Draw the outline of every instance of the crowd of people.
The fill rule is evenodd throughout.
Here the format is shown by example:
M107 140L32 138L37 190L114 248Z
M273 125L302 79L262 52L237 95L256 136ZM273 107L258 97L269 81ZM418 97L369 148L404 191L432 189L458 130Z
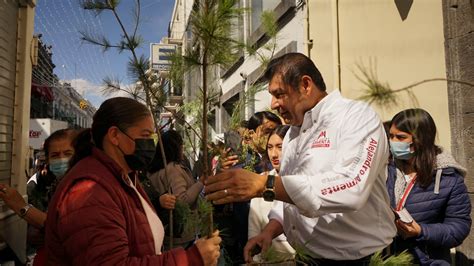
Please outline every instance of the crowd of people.
M0 196L13 211L29 223L28 244L35 252L34 265L209 265L240 264L266 261L269 249L285 260L301 260L310 265L369 265L372 256L379 252L385 257L408 251L413 257L412 263L422 265L450 265L450 248L460 245L469 234L471 226L471 205L465 182L466 170L436 144L436 126L430 114L422 109L407 109L396 114L385 129L380 118L367 104L343 98L337 90L327 94L323 78L313 62L303 54L289 53L271 61L264 75L272 98L270 111L257 112L237 129L226 133L222 147L212 161L195 163L208 163L213 173L208 177L194 171L186 157L181 133L171 129L157 134L151 113L146 106L132 99L119 97L106 100L96 112L90 129L57 131L46 140L44 146L48 171L38 171L28 183L28 203L15 189L0 183ZM213 204L213 218L216 230L207 234L186 228L187 217L178 207L197 213L199 202L204 199ZM156 144L162 140L164 151Z

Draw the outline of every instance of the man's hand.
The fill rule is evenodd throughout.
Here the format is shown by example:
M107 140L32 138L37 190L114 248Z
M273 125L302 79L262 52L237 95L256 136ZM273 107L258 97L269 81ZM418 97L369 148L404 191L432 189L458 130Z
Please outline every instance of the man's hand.
M267 179L267 175L261 175L242 169L230 169L213 176L209 176L205 183L206 199L211 201L215 204L224 204L232 202L239 202L249 200L255 197L260 197L265 188L265 184Z
M244 258L247 263L251 263L253 261L252 257L260 252L256 253L253 251L258 250L262 249L261 250L261 252L264 252L271 246L272 240L272 235L270 232L262 231L263 232L249 240L248 241L244 248Z

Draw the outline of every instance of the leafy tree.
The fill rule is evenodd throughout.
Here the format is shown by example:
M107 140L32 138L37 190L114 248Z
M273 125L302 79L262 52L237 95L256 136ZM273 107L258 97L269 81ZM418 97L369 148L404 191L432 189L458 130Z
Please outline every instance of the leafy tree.
M134 11L133 9L134 22L130 31L127 30L124 23L118 12L118 7L121 1L119 0L81 0L81 5L85 10L89 10L99 15L106 11L113 14L122 32L118 43L113 43L104 35L100 35L85 31L80 32L82 40L88 43L102 47L104 52L108 51L110 48L114 48L120 53L127 51L131 53L127 67L129 77L136 81L135 85L126 88L122 88L118 79L110 77L106 77L103 81L105 85L104 93L110 93L120 91L126 92L136 100L143 100L151 111L153 116L164 106L166 99L166 93L164 90L168 84L168 80L161 77L152 71L149 71L149 60L143 55L138 55L137 49L143 44L144 40L138 32L141 15L141 0L135 0ZM167 164L160 132L156 117L154 121L158 134L160 151L165 165ZM170 223L171 240L173 237L172 233L173 231L173 213L170 209L169 219ZM166 166L164 175L168 176ZM174 245L170 240L170 249Z
M463 84L472 87L474 87L473 83L460 80L441 78L434 78L422 80L401 88L393 89L388 82L383 82L379 80L376 71L376 63L371 60L368 67L361 63L357 63L356 66L360 74L354 73L357 79L364 84L363 93L358 99L368 102L370 104L374 104L382 108L387 107L397 106L400 98L396 96L401 93L407 93L414 105L418 105L418 101L413 91L414 88L422 84L431 82L440 81Z

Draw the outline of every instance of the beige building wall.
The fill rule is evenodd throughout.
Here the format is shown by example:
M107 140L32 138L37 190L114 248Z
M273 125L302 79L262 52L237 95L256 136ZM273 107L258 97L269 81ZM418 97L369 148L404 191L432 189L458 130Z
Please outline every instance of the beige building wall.
M11 154L7 154L8 159L2 158L2 159L11 162L11 172L9 180L9 185L17 190L26 198L26 181L25 171L28 167L29 146L28 148L29 132L30 100L31 86L32 65L35 58L35 42L33 42L34 18L36 0L15 0L13 1L3 1L0 5L0 11L3 20L7 22L8 27L17 34L13 38L16 42L12 49L14 54L15 62L14 66L4 69L2 74L11 73L10 77L14 80L13 86L0 87L0 94L5 94L10 90L14 90L13 102L13 116L12 123L3 128L12 127L11 142ZM26 262L26 222L18 216L11 210L0 199L0 242L6 242L15 253L21 262ZM12 36L2 36L0 32L0 36L3 40L10 40ZM8 12L10 17L6 16L3 12ZM16 12L11 13L12 9ZM10 145L10 141L6 144ZM8 53L12 52L7 50Z
M435 78L446 78L442 6L440 0L394 1L390 0L309 0L307 12L309 24L306 28L308 41L312 39L312 48L309 44L307 52L317 65L324 77L329 90L339 88L344 96L355 99L361 96L365 85L357 79L356 75L362 76L358 69L359 65L376 74L381 83L388 83L392 89L398 89L423 80ZM445 81L435 81L422 84L413 89L415 97L411 97L404 93L397 94L400 99L399 105L392 107L375 107L383 120L388 120L399 111L408 108L419 107L425 109L433 116L438 128L438 144L450 151L451 141L448 106L447 85Z

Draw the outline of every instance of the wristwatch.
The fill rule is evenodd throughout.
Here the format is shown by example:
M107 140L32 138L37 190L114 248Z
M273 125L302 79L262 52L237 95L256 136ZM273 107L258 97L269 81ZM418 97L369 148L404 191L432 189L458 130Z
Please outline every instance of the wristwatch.
M28 212L33 205L31 204L27 204L26 206L22 207L19 211L19 215L21 218L25 217Z
M273 175L268 175L265 189L262 195L264 200L267 201L272 201L275 199L274 184L275 176Z

